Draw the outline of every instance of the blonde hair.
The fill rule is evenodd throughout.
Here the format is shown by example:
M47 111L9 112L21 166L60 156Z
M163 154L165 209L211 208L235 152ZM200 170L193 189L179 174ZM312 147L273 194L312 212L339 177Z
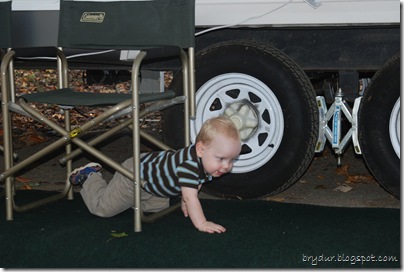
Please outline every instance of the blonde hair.
M205 121L202 126L196 138L196 143L200 141L205 144L209 144L213 139L215 137L219 134L223 135L230 138L240 141L240 137L239 132L232 121L228 117L222 116L217 116L219 117L214 117Z

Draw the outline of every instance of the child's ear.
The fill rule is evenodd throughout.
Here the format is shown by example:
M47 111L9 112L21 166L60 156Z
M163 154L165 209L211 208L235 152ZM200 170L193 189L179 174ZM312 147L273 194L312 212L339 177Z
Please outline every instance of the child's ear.
M200 141L196 143L196 152L198 157L202 157L205 150L205 148L204 144Z

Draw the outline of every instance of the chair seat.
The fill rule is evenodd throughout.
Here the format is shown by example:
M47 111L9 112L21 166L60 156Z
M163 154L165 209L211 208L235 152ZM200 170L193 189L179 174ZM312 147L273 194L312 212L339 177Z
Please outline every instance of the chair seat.
M54 104L66 106L92 106L113 105L132 98L132 94L106 93L78 92L73 90L69 88L59 89L59 90L44 92L37 93L27 94L20 96L29 102L37 102L41 103ZM166 91L161 93L147 94L143 94L139 95L139 103L145 103L150 102L158 100L167 99L175 97L175 93L172 91Z

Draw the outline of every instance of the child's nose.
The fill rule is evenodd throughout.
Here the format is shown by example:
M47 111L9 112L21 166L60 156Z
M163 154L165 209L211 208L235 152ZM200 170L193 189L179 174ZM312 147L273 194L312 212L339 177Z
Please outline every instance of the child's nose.
M223 164L223 168L227 171L231 168L232 164L230 162L224 161Z

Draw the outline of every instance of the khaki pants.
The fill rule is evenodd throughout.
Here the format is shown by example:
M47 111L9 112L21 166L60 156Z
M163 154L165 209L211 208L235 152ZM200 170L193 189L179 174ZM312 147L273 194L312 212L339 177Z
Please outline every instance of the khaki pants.
M132 207L134 203L134 186L132 181L118 172L116 172L108 184L102 177L101 173L94 173L90 175L83 185L83 187L80 193L87 207L92 214L102 217L111 217L120 213ZM141 207L143 212L157 212L166 208L169 207L169 198L157 197L141 189ZM133 159L131 158L123 162L122 166L133 172Z

